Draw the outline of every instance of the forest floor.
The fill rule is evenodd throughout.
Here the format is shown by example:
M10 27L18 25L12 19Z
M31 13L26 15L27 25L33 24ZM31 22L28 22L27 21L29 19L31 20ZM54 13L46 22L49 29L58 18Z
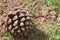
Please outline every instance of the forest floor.
M16 7L19 7L24 8L30 11L33 16L35 16L35 19L34 17L33 21L35 25L35 29L36 27L35 31L36 35L33 36L33 35L27 37L22 39L16 38L14 38L8 33L4 30L4 27L0 26L0 40L60 40L60 0L0 0L0 23L3 22L6 17L5 14L6 14L11 10Z

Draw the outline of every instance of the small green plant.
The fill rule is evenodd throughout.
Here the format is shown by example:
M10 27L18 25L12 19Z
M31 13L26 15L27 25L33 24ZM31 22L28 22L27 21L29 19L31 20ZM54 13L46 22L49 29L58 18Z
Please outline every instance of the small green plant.
M48 5L46 6L50 7L51 7L51 6L56 8L58 13L60 13L60 1L58 0L49 0L48 3Z

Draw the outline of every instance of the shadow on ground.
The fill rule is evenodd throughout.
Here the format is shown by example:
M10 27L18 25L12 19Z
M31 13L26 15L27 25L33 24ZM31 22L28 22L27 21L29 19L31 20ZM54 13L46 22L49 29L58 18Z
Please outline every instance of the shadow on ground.
M21 39L17 38L14 38L14 40L48 40L49 36L48 38L48 35L47 35L43 32L42 31L35 28L34 33L35 31L35 35L30 35L24 38L19 38Z

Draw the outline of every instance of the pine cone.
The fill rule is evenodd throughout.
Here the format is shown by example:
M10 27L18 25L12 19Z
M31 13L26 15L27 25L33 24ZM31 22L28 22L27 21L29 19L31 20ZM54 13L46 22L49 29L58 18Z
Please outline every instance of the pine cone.
M7 31L11 33L10 34L14 35L12 36L20 37L24 37L30 34L31 33L33 33L33 29L34 29L32 20L32 16L29 14L27 10L18 8L15 8L15 9L9 12L8 15L7 21L6 24Z

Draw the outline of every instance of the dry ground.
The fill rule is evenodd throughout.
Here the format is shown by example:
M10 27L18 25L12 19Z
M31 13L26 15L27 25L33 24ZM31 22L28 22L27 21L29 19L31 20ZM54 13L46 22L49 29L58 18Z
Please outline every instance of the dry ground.
M35 35L31 35L22 39L12 37L9 33L8 34L6 30L5 32L5 28L3 24L3 26L0 26L0 40L60 40L60 16L59 12L58 12L56 7L54 6L47 6L48 4L48 0L0 0L0 25L3 21L4 22L8 12L14 8L17 7L23 8L29 11L29 13L30 11L33 16L33 21L35 25ZM53 0L53 2L52 4L56 4L54 2L55 1L57 0ZM49 1L50 3L50 0ZM57 6L58 5L56 5L56 6Z

